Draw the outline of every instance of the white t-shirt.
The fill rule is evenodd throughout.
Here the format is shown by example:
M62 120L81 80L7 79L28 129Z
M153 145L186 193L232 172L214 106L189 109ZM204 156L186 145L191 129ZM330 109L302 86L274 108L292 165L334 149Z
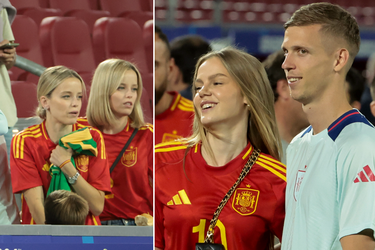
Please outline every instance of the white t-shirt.
M375 129L358 110L353 109L340 117L325 130L314 136L311 125L293 139L287 150L287 179L286 202L286 214L283 231L282 250L321 250L342 249L339 239L350 234L356 234L365 229L369 228L375 231Z

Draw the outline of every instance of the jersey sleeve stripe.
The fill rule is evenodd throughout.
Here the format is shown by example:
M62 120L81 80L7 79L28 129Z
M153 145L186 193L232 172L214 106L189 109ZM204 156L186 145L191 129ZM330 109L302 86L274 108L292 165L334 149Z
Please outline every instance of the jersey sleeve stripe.
M249 150L246 152L242 158L243 160L248 156L252 149L252 146L250 146Z
M261 158L262 158L269 161L273 162L285 168L286 168L286 165L272 158L268 157L265 155L261 154L260 157Z
M179 93L174 103L171 108L171 111L174 111L181 98L181 96Z
M198 149L198 144L195 145L194 153L197 153Z
M268 170L283 180L286 181L286 177L282 174L270 167L265 164L264 164L261 162L257 161L257 164L262 167Z
M183 145L183 142L179 141L168 141L170 142L166 142L160 143L156 145L155 144L155 149L158 148L165 146L174 145Z
M105 148L104 138L103 137L100 131L94 128L90 127L90 129L91 129L99 134L101 143L101 159L106 159Z
M24 142L26 137L32 137L37 138L43 135L40 133L36 135L28 134L22 135L20 149L20 154L19 158L22 159L23 159L24 153Z
M286 169L271 162L263 159L262 158L258 158L258 161L263 162L261 163L267 164L267 165L276 169L280 171L281 172L286 173Z
M194 112L194 108L192 107L187 107L180 105L176 106L179 107L177 108L183 111L185 111Z
M177 146L177 147L161 148L155 149L155 153L162 152L167 152L174 151L182 149L186 149L188 147L186 146Z

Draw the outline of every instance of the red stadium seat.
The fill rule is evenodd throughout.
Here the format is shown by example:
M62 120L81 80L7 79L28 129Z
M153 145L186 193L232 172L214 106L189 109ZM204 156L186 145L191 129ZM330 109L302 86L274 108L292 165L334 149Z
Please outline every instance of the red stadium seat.
M26 8L26 9L19 10L17 14L24 15L29 17L34 20L38 27L39 27L43 19L47 17L60 16L62 16L62 14L61 10L57 9L53 9L35 8Z
M140 27L143 27L145 23L149 20L153 20L153 16L152 12L129 12L131 13L126 13L121 16L127 17L137 22Z
M30 82L22 81L12 81L11 84L12 91L14 99L16 104L17 111L17 115L20 119L21 118L31 117L35 115L35 111L38 105L37 94L37 86L34 84Z
M85 21L89 28L90 34L92 34L94 25L96 21L102 17L109 17L110 15L111 14L107 11L103 11L87 10L72 10L74 11L69 11L67 14L67 16L77 17L77 18L82 20Z
M78 72L85 81L86 85L90 85L92 74L96 67L90 35L88 25L83 21L74 17L51 17L43 20L40 29L40 39L44 55L43 59L47 66L58 65L64 65Z
M89 0L49 0L49 5L50 3L51 8L60 9L63 13L63 15L72 10L90 10L90 4Z
M102 9L110 12L112 17L116 17L125 12L138 12L142 11L142 7L140 1L140 0L135 1L133 0L100 0L101 5ZM141 0L144 1L148 1L146 0Z
M22 9L29 8L35 8L42 7L39 0L11 0L11 4L19 11Z
M153 84L152 86L153 79L151 71L147 67L145 50L143 40L142 30L136 22L127 18L106 17L98 19L94 26L93 33L93 46L96 53L96 59L98 63L108 58L119 58L134 63L141 73L144 84L144 86L149 93L153 93ZM104 48L104 51L99 49Z
M38 28L35 22L30 18L26 16L22 15L17 15L14 20L12 24L12 28L14 36L16 40L21 45L17 49L17 54L32 61L41 65L44 65L42 54L41 46L39 40L39 33ZM31 74L23 70L16 67L12 67L11 69L14 79L19 80L27 80L36 83L38 82L39 77Z
M154 33L153 20L150 20L146 22L143 27L143 38L146 56L146 63L150 74L151 73L153 72L154 61L153 58L153 45L154 41L153 34Z
M42 8L49 8L50 7L49 4L49 0L39 0L40 6Z

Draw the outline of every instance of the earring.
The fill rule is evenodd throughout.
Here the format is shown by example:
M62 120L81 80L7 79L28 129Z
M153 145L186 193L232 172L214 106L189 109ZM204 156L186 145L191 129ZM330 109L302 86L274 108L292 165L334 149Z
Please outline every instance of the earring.
M49 108L50 107L43 107L43 108L46 112Z

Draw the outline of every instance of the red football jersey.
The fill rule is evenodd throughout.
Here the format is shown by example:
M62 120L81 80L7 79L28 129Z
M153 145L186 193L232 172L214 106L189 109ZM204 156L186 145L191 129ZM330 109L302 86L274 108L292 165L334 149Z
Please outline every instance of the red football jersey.
M156 172L155 179L155 246L166 250L183 249L190 250L195 248L195 243L204 242L207 230L214 213L222 199L238 178L244 166L252 152L252 147L249 143L245 149L234 159L224 166L220 167L213 167L208 165L202 156L200 144L188 150L185 160L185 167L183 163L183 158L186 152L186 146L178 142L171 142L156 146L155 153ZM261 250L266 249L273 234L281 239L285 210L286 168L283 164L266 154L261 154L249 173L236 189L234 193L220 214L218 221L214 230L214 242L223 244L227 250Z
M194 109L192 101L182 97L179 93L175 92L167 92L174 97L170 106L167 110L160 114L155 117L155 144L158 144L162 142L174 141L176 139L183 137L187 137L191 135L194 116Z
M153 214L153 191L148 177L153 177L153 128L151 124L148 124L140 128L111 174L111 182L112 194L106 196L106 200L104 210L100 216L101 221L123 218L124 219L134 219L136 215L146 213ZM110 168L115 160L133 132L134 128L130 127L128 123L123 131L117 134L107 134L103 133Z
M26 190L38 186L42 186L45 195L47 193L51 179L49 172L51 164L49 160L51 152L57 145L51 141L46 131L45 125L45 121L38 125L31 126L15 135L12 140L11 147L11 175L13 190L14 193L21 193ZM110 185L110 178L103 137L100 131L90 127L90 132L93 138L97 143L97 147L98 153L97 157L82 155L75 157L75 161L77 169L82 177L91 185L97 189L103 191L107 194L111 192ZM22 224L35 224L29 210L26 200L22 200ZM100 225L100 221L98 216L93 216L90 212L86 219L85 225ZM73 125L73 131L85 127L77 123Z

